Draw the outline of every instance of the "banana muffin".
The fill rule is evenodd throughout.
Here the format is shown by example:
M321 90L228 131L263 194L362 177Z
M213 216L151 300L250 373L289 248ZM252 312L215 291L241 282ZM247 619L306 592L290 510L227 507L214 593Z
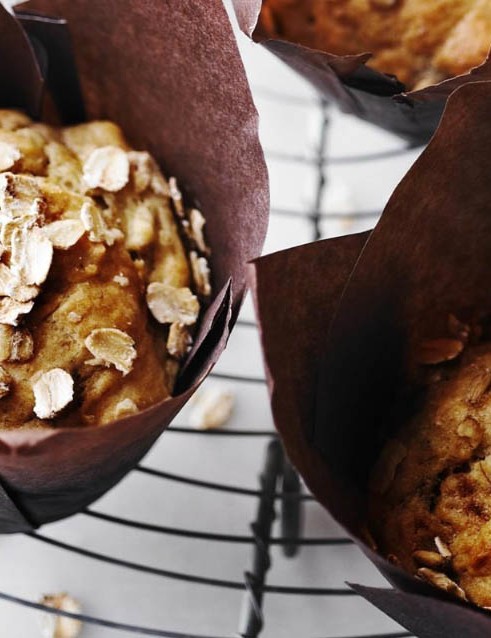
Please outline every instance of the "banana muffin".
M117 124L101 120L63 129L33 122L19 111L0 110L0 427L97 426L144 409L171 395L180 364L192 345L193 332L203 305L211 293L207 246L203 235L204 218L198 210L186 207L174 178L166 180L148 152L131 150Z
M485 61L491 45L491 3L486 0L264 0L260 18L260 28L265 35L287 40L337 55L353 55L368 52L373 53L367 65L381 72L394 75L410 89L420 88L466 72Z
M427 386L422 409L387 442L372 473L370 488L370 530L379 551L392 561L426 581L450 593L484 607L491 606L491 342L467 344L473 329L453 318L453 325L460 325L460 339L455 337L432 340L422 344L418 356L423 365Z

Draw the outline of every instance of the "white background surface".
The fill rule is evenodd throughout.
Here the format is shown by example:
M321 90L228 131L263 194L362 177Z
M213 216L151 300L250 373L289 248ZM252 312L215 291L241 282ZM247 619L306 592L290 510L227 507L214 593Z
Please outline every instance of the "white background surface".
M0 591L36 601L42 594L67 590L81 601L86 614L147 627L208 635L231 636L237 631L243 592L179 582L110 565L50 546L22 535L0 538ZM278 208L301 213L312 210L317 174L314 164L297 159L315 156L322 122L318 99L310 88L271 55L239 36L240 45L261 119L261 137L268 157L273 211L265 253L312 240L312 228L306 217L277 214ZM406 152L396 157L363 163L353 158L363 153L402 148L403 142L353 118L332 111L327 148L331 157L352 157L353 161L329 164L324 170L329 184L322 204L324 213L343 213L342 217L322 222L325 237L371 228L377 218L359 220L349 217L354 213L381 210L395 186L419 152ZM45 527L41 533L74 545L142 564L189 573L242 581L242 572L250 566L251 546L183 539L161 534L134 530L88 518L83 513L67 521ZM133 472L116 488L93 506L95 510L145 522L219 533L247 534L255 514L256 498L196 488ZM184 434L167 432L145 460L142 465L210 481L256 488L267 439ZM265 637L286 638L342 637L390 632L396 625L358 597L301 597L270 594L265 597ZM343 587L345 580L383 586L384 581L354 546L334 548L304 547L296 559L284 559L277 547L272 549L273 565L267 583L302 586ZM228 428L273 428L265 385L221 381L211 377L206 384L223 384L237 395L237 410ZM263 377L258 338L254 327L238 326L216 371ZM40 635L38 612L0 601L0 638L35 638ZM316 503L305 503L305 536L332 536L344 534ZM86 626L84 638L102 638L129 635L122 632ZM254 319L249 300L241 316ZM178 418L175 425L187 425L186 410Z

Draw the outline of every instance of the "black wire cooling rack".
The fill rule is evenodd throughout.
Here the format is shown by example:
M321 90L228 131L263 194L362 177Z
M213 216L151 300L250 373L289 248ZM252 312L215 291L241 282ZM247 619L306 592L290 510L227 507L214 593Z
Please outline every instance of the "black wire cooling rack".
M250 545L250 568L234 580L225 580L191 572L185 572L163 569L119 558L54 538L41 530L27 534L32 543L41 543L90 561L99 561L133 571L211 588L243 591L242 610L237 622L237 631L226 637L177 632L167 628L156 628L132 625L101 617L57 611L36 602L5 592L0 592L0 600L44 612L77 619L87 624L117 630L126 634L172 638L230 638L234 636L254 638L259 635L267 619L263 615L263 602L266 595L274 594L284 597L286 606L288 597L308 597L357 596L346 586L341 588L289 586L281 583L269 583L267 577L272 561L270 551L271 546L280 546L284 555L294 561L301 546L321 546L330 547L352 544L351 539L344 537L305 537L302 531L302 510L306 501L313 500L312 496L304 492L300 479L285 457L281 444L274 431L239 428L201 431L190 427L172 426L164 436L213 437L217 439L228 437L237 441L249 437L264 439L265 456L258 489L202 480L143 465L138 466L134 472L198 489L222 493L253 498L256 502L256 513L248 535L215 533L146 523L105 513L89 508L82 515L91 519L127 528L190 539L198 539L218 543ZM334 211L324 212L322 204L329 166L374 161L399 156L414 149L409 145L393 150L349 156L328 156L328 141L330 122L330 107L324 100L317 100L317 107L321 112L320 128L316 153L311 157L271 151L266 153L268 160L308 163L314 166L316 171L315 196L310 210L288 210L272 207L271 216L299 216L310 221L312 241L323 236L321 224L326 219L368 220L375 223L380 211L366 211L348 215ZM236 384L265 384L264 378L214 372L211 377ZM262 99L292 103L303 98L291 97L268 90L256 89ZM345 637L342 638L401 638L409 636L406 631ZM240 318L236 329L255 329L255 322ZM277 516L280 521L281 536L272 536L272 525Z

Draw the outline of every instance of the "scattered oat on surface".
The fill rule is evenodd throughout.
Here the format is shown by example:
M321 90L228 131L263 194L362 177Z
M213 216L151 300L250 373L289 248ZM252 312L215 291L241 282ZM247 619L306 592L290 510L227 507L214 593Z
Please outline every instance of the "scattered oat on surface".
M0 171L6 171L12 168L15 164L22 156L20 151L15 145L5 142L0 141Z
M55 249L59 249L66 250L76 244L85 232L85 228L81 220L71 219L66 219L53 222L43 227L43 231L50 241Z
M70 374L59 368L55 368L44 373L32 383L32 387L35 399L34 413L41 419L48 419L52 418L71 402L73 398L73 380Z
M21 217L27 218L37 217L39 210L38 201L41 194L40 190L34 178L26 175L19 175L9 172L0 173L0 212L4 215L13 219Z
M137 355L134 340L127 334L121 330L110 328L101 328L92 331L85 340L85 346L96 359L86 361L86 364L96 366L100 365L108 367L112 365L126 376L131 370Z
M127 154L130 165L130 172L132 177L136 192L141 193L148 189L151 185L152 179L158 169L154 160L148 152L136 151L129 151Z
M203 230L206 223L205 217L202 214L198 209L193 208L189 211L188 218L189 220L188 233L190 237L195 243L199 251L204 254L208 254L209 250L205 240Z
M169 177L169 188L170 196L174 204L177 216L184 219L185 213L183 202L182 194L178 186L177 181L175 177Z
M9 361L14 362L25 362L30 360L34 353L34 341L32 335L28 329L24 328L25 329L17 329L13 331L10 344L10 352L8 358Z
M130 167L130 172L132 177L136 192L141 193L145 191L150 185L153 172L152 159L148 152L130 151L127 154Z
M11 268L18 276L22 283L29 285L40 285L46 280L52 262L53 254L53 246L49 239L44 234L43 229L34 227L30 229L14 230L12 237Z
M115 411L114 418L120 418L134 414L138 412L138 407L132 399L125 398L116 405Z
M44 612L41 619L42 633L43 638L78 638L82 629L82 622L76 619L57 615ZM52 594L43 596L40 601L40 604L65 612L78 615L82 613L82 608L79 602L66 593Z
M105 146L94 149L85 162L83 168L83 177L85 181L90 188L101 188L110 192L117 192L124 188L128 182L130 166L127 152L116 146Z
M422 579L436 587L462 600L467 600L466 594L461 587L446 575L425 567L417 569L417 573Z
M186 356L191 348L192 344L192 337L187 326L180 323L173 323L170 327L167 342L167 350L171 356L179 360L180 360Z
M166 197L171 197L170 186L162 174L156 162L148 152L144 151L130 151L127 153L130 164L130 172L136 192L141 194L149 189L155 194Z
M446 544L442 541L440 537L439 538L438 536L434 538L435 545L438 551L442 557L449 559L453 556L450 550Z
M18 302L29 302L34 300L38 295L40 291L40 287L33 285L23 285L18 283L13 285L10 291L9 296L14 300Z
M67 316L68 320L72 323L80 323L82 319L82 315L73 311L70 311Z
M20 302L8 297L4 297L0 299L0 324L5 324L13 326L17 326L19 319L21 315L28 314L32 309L34 305L34 301Z
M88 232L89 240L95 242L103 242L110 246L112 246L116 240L123 238L123 234L122 231L116 228L108 228L108 227L99 209L92 203L84 203L80 212L80 218L84 229Z
M203 297L207 297L211 295L210 270L206 257L199 257L195 251L191 251L189 255L193 279L197 293Z
M23 284L18 274L4 264L0 262L0 296L7 296L19 302L23 302L30 301L38 295L40 289L36 286Z
M130 207L125 211L126 231L125 243L128 250L141 250L151 245L156 240L155 219L152 210L144 203L139 203L134 207Z
M177 288L158 282L153 282L147 288L147 304L152 314L157 321L163 324L167 324L180 323L186 325L193 325L197 320L200 310L200 305L197 298L189 288Z
M416 563L422 566L427 567L434 569L441 569L445 567L448 562L446 558L439 553L430 551L422 550L413 552L412 556Z
M455 359L463 352L464 346L461 340L448 338L440 338L438 339L426 340L420 343L417 349L416 356L417 362L424 365L434 365Z
M191 425L199 429L217 429L222 427L227 424L233 412L235 404L235 397L233 393L223 390L218 387L211 387L198 393L193 402L193 407L190 414L190 421Z
M168 182L157 167L156 171L152 177L150 187L153 193L159 196L170 197L170 188Z

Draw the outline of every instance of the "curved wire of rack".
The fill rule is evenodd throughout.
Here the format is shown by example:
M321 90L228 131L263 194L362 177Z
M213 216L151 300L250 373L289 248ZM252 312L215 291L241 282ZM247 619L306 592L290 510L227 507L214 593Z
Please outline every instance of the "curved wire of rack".
M258 518L251 526L251 535L222 534L153 524L112 515L90 508L82 514L97 521L149 532L222 543L249 544L254 548L254 573L245 572L243 581L227 580L163 569L118 558L61 541L39 532L32 532L25 535L33 540L95 561L101 561L118 567L200 585L245 591L245 612L241 625L242 631L222 637L179 632L165 629L132 625L90 615L65 612L1 591L0 600L47 613L76 619L88 624L145 636L159 636L165 638L231 638L238 635L248 638L257 636L263 627L262 598L264 594L295 596L357 596L356 592L347 588L300 587L266 584L265 575L270 566L269 545L281 546L286 554L292 556L299 546L339 546L352 544L352 539L345 537L299 537L289 535L271 537L269 533L275 515L274 505L277 500L287 500L296 507L314 500L312 496L298 491L276 491L276 483L267 473L260 476L261 489L253 489L211 482L174 474L140 464L134 471L162 480L173 481L196 488L219 491L259 499ZM322 114L322 122L316 156L289 155L278 151L265 152L268 158L277 160L312 164L317 167L316 189L313 207L307 212L272 207L271 215L297 216L312 222L312 241L321 237L320 223L326 219L376 219L381 211L367 211L350 214L332 211L326 212L321 210L322 197L326 185L325 168L327 164L347 164L391 158L413 151L414 147L409 144L398 149L350 156L327 157L326 149L329 121L328 104L323 100L316 100ZM264 437L277 444L276 451L281 447L274 431L267 429L198 430L184 426L171 426L166 435L179 435L233 437ZM312 100L281 94L262 88L256 88L255 94L271 100L289 101L289 103L312 104ZM265 384L265 377L254 377L236 374L213 372L212 377L237 383ZM346 636L342 638L407 638L410 634L404 631L358 636ZM256 329L255 322L239 318L237 328Z

